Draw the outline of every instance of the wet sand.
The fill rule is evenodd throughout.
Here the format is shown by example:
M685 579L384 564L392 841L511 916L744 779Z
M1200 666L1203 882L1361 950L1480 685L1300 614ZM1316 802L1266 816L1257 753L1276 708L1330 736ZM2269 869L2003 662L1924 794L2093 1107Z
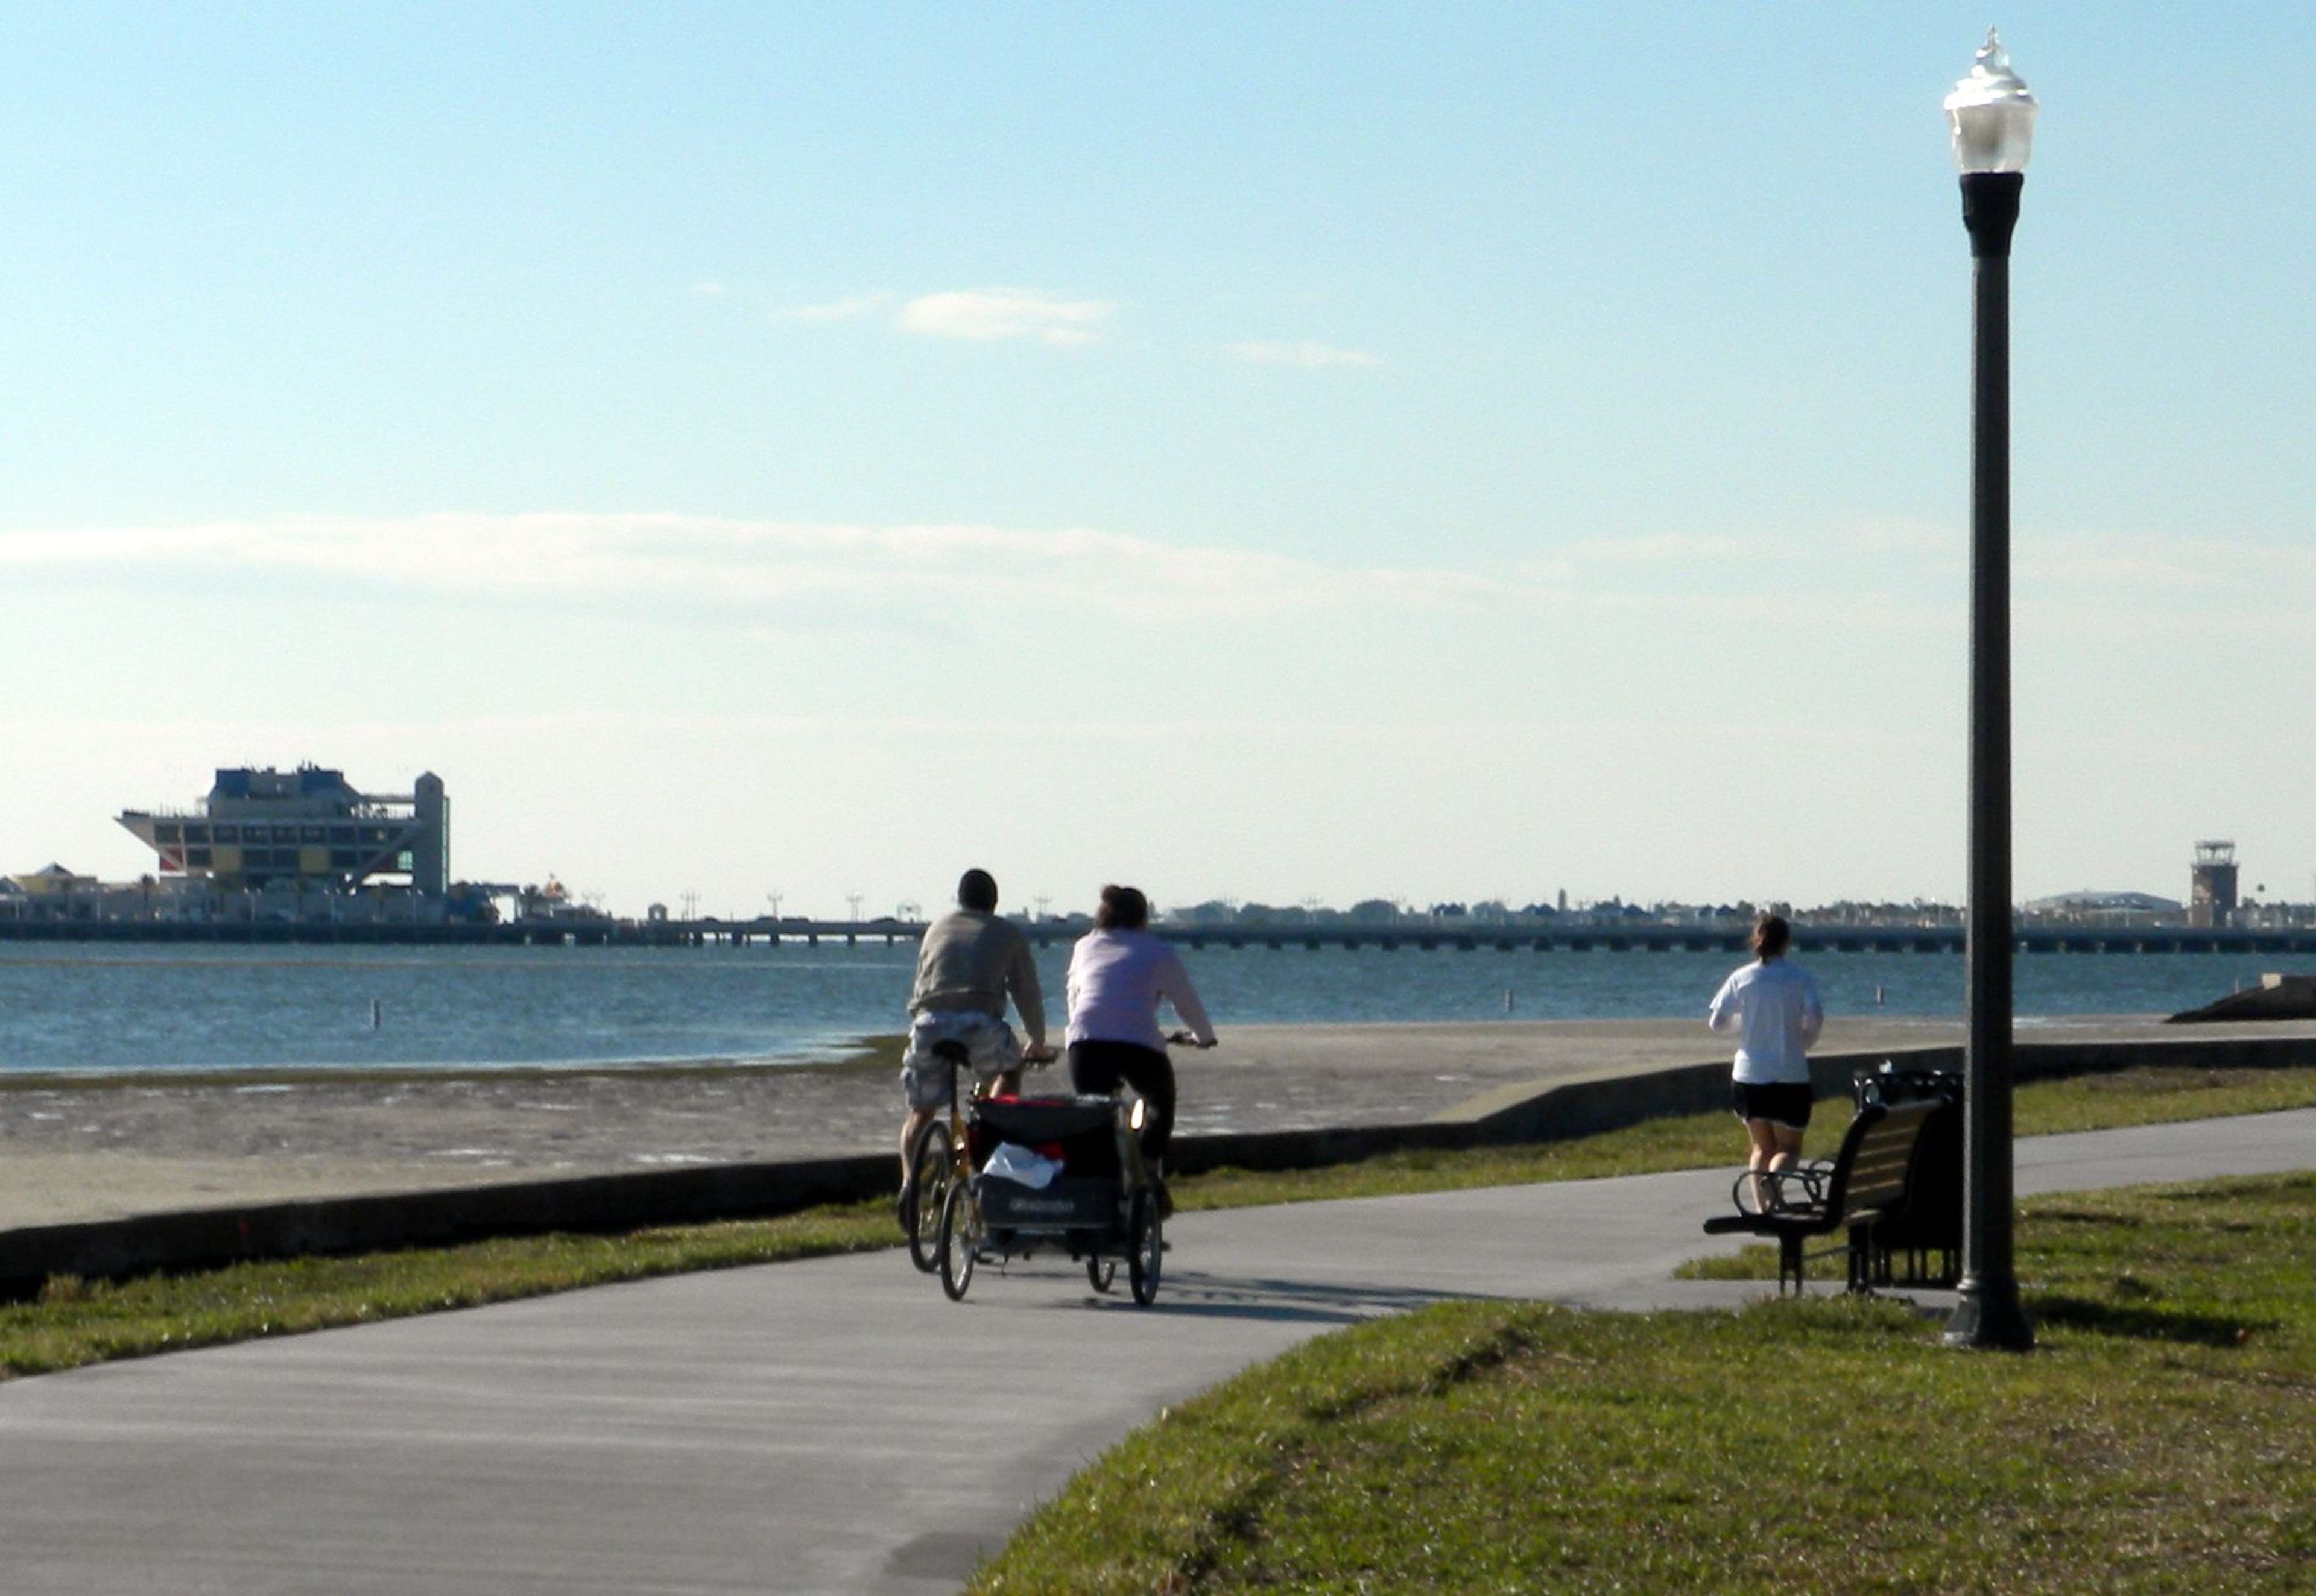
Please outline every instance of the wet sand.
M219 1077L102 1081L61 1076L0 1081L0 1229L200 1207L705 1164L779 1160L886 1150L901 1120L894 1042L844 1062L781 1067ZM1725 1047L1694 1020L1244 1027L1226 1029L1220 1049L1179 1054L1182 1132L1287 1129L1451 1118L1462 1105L1583 1074L1646 1070L1727 1058ZM1834 1019L1818 1051L1861 1052L1959 1042L1958 1021ZM2134 1018L2020 1024L2020 1039L2180 1037L2183 1030ZM2202 1037L2316 1028L2196 1026ZM1029 1091L1067 1089L1059 1070L1032 1077Z

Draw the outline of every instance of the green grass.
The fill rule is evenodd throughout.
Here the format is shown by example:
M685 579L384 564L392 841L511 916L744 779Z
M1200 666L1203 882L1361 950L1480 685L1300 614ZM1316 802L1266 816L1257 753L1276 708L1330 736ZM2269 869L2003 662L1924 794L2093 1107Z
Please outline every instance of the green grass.
M885 1205L872 1202L764 1220L655 1229L618 1237L551 1236L350 1257L298 1259L116 1283L53 1280L39 1301L0 1307L0 1376L51 1370L112 1359L423 1313L675 1272L895 1246L899 1239ZM1742 1139L1726 1113L1666 1119L1570 1142L1467 1152L1403 1154L1326 1169L1265 1174L1228 1169L1174 1183L1178 1204L1190 1210L1735 1165ZM2316 1069L2291 1071L2144 1071L2021 1086L2015 1113L2020 1134L2316 1105ZM1832 1139L1841 1104L1825 1106L1812 1146Z
M1766 1301L1742 1312L1632 1317L1498 1303L1451 1304L1326 1336L1172 1411L1121 1443L1039 1511L969 1588L979 1592L1927 1591L2285 1591L2316 1585L2316 1177L2299 1175L2037 1201L2023 1210L2018 1255L2041 1343L2031 1356L1958 1353L1937 1344L1937 1325L1884 1300Z
M1314 1170L1269 1173L1228 1170L1175 1184L1177 1204L1183 1209L1234 1207L1742 1165L1743 1135L1726 1111L1653 1120L1611 1132L1566 1141L1467 1151L1402 1153ZM2159 1068L2022 1084L2013 1093L2016 1134L2029 1136L2316 1106L2316 1068L2206 1070ZM1820 1099L1807 1144L1811 1155L1831 1157L1849 1115L1847 1096Z
M454 1247L253 1263L182 1275L151 1275L120 1283L51 1278L37 1300L0 1307L0 1372L12 1376L55 1370L102 1361L420 1314L659 1275L887 1247L897 1241L887 1203L826 1208L775 1219L648 1229L617 1237L560 1235L494 1240Z

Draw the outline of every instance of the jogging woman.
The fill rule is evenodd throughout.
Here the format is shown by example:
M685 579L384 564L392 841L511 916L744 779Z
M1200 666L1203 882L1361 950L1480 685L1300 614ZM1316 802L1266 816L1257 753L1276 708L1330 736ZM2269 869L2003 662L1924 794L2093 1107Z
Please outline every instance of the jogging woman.
M1824 1015L1813 980L1785 956L1792 936L1790 924L1781 915L1763 914L1750 935L1757 960L1732 972L1714 997L1707 1015L1712 1031L1740 1035L1733 1069L1733 1105L1751 1143L1747 1168L1755 1173L1784 1169L1797 1161L1811 1113L1813 1096L1806 1051L1821 1033ZM1766 1205L1773 1183L1756 1181L1756 1198Z

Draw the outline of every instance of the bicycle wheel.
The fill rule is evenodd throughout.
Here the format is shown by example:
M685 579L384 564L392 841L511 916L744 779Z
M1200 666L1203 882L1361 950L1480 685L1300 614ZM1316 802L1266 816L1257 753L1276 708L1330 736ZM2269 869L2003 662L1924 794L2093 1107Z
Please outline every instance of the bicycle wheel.
M950 1183L944 1196L938 1229L939 1271L944 1292L952 1300L963 1300L973 1277L978 1237L970 1183L960 1181Z
M1163 1246L1156 1201L1147 1193L1136 1195L1131 1210L1128 1270L1131 1292L1136 1305L1147 1307L1154 1300L1159 1289Z
M912 1191L904 1204L903 1217L912 1264L921 1272L932 1272L938 1266L938 1233L942 1206L951 1173L951 1144L949 1128L938 1119L924 1126L917 1138L912 1157Z
M1117 1262L1114 1256L1104 1255L1089 1255L1085 1260L1086 1272L1092 1289L1099 1293L1107 1293L1113 1289L1117 1270Z

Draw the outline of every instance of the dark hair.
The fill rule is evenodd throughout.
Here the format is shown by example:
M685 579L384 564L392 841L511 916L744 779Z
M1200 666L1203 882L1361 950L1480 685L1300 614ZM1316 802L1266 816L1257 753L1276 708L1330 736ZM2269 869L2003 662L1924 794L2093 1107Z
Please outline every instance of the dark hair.
M1791 926L1784 917L1774 913L1763 913L1758 918L1751 934L1751 944L1758 954L1764 959L1780 956L1785 953L1791 940Z
M1100 929L1139 929L1146 927L1149 917L1149 904L1145 893L1134 887L1106 884L1101 890L1094 923Z
M997 884L992 875L984 870L975 868L966 871L958 883L957 896L959 906L965 909L990 912L996 909L999 898Z

